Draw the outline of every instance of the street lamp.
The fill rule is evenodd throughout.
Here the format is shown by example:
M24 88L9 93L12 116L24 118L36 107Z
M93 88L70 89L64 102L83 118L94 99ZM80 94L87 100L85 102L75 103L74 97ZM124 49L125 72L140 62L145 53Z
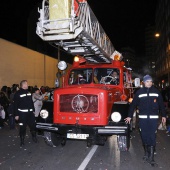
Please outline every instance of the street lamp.
M159 33L155 33L155 37L158 37L156 38L160 37L160 34Z
M160 40L159 42L160 37L160 33L159 32L155 32L154 36L155 38L154 46L155 50L154 48L155 62L156 62L155 65L156 69L155 67L154 72L155 76L159 76L158 70L160 69L156 67L159 67L156 59L158 59L159 55L159 46ZM158 79L158 81L157 84L159 81Z

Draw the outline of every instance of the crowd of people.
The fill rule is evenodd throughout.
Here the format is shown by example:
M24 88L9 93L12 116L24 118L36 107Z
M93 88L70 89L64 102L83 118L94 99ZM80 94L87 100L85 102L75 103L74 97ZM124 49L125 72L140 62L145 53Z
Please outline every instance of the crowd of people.
M166 109L168 109L169 106L170 108L170 85L169 87L165 87L160 90L163 98L164 104Z
M15 123L17 122L19 129L20 143L20 147L24 146L24 141L25 139L27 126L29 127L33 142L37 143L36 130L36 120L39 115L41 109L43 104L43 101L48 100L51 96L50 88L48 86L46 87L37 88L37 86L31 87L33 86L28 86L28 84L27 80L21 80L20 85L16 84L13 84L11 88L4 86L1 88L0 97L0 126L1 130L4 125L5 124L9 125L10 129L15 129Z
M20 88L19 84L14 84L10 87L6 86L7 85L2 86L1 90L0 91L0 129L2 129L5 124L8 125L9 125L10 130L15 129L15 125L17 122L14 117L14 104L13 106L14 96L15 94ZM32 95L32 99L34 104L35 110L35 112L34 113L36 118L37 118L41 109L43 102L44 99L47 99L49 94L48 94L51 90L51 88L47 86L41 86L39 89L36 85L34 86L28 86L28 90Z

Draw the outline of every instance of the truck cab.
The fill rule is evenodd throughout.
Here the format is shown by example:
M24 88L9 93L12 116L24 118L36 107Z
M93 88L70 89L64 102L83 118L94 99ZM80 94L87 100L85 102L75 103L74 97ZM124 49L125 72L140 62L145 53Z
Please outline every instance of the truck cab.
M95 145L104 145L108 136L117 135L117 140L119 151L127 151L130 146L130 134L131 126L124 121L128 114L129 103L133 97L133 90L136 83L132 83L131 74L131 69L125 67L124 62L120 60L122 56L116 56L112 56L112 63L97 63L87 62L85 58L80 56L75 56L73 64L69 71L62 78L63 82L62 87L54 90L53 100L44 102L43 107L40 113L36 126L37 130L42 132L46 143L49 145L54 147L60 144L65 145L67 140L87 140L87 146ZM58 67L63 67L64 62L60 62ZM64 67L59 69L64 70Z

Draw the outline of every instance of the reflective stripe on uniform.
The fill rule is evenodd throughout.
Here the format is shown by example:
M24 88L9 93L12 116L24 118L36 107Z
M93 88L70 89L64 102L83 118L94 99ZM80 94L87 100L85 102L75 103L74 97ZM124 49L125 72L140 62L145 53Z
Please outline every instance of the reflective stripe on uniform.
M149 118L152 119L159 118L159 116L157 115L149 115ZM148 118L148 116L146 115L139 115L139 118Z
M155 118L159 118L159 116L157 115L152 115L148 116L152 119L153 118L154 119Z
M24 112L33 111L33 109L18 109L19 111Z
M20 126L24 125L22 124L24 123L19 123Z
M26 96L26 94L22 94L22 95L19 96L22 97Z
M159 95L156 93L149 93L149 96L154 96L158 97ZM140 93L139 98L144 97L148 96L146 95L148 94L141 94Z
M20 97L31 96L31 93L26 93L28 94L21 94Z
M147 118L147 115L139 115L139 118Z
M155 93L149 93L149 96L157 96L158 98L159 95Z
M144 97L148 96L146 95L148 94L141 94L140 93L139 98Z

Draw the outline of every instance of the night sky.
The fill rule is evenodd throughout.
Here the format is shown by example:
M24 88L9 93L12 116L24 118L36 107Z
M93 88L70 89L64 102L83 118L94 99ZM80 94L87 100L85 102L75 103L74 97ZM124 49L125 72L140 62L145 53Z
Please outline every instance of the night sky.
M128 46L134 49L138 55L143 54L144 54L145 42L145 27L149 25L154 25L155 23L155 18L156 0L88 0L89 3L92 9L108 36L111 40L115 48L119 50L123 47L127 47Z
M143 55L145 46L145 27L148 25L153 25L155 22L154 16L155 17L156 0L87 0L94 13L108 36L112 42L115 48L119 51L123 47L130 47L135 50L137 55ZM0 37L24 46L27 46L27 19L31 14L33 10L37 11L38 4L41 0L5 0L1 2L0 18L1 20ZM34 21L38 20L37 16L38 12L36 13Z

